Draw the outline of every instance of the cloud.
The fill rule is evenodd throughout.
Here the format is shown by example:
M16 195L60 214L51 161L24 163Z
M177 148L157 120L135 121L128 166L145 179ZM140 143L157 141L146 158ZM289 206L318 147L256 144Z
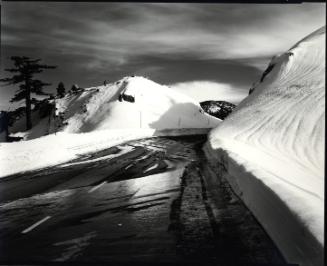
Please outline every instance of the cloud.
M2 24L1 39L2 69L11 65L7 57L13 55L23 55L43 59L45 63L58 65L58 69L51 72L44 72L43 77L56 84L61 80L68 84L77 83L82 86L91 86L102 83L105 78L111 81L130 74L146 75L164 84L200 80L210 81L248 90L249 86L257 79L273 55L289 48L299 40L325 23L325 3L312 3L285 5L232 4L154 3L92 3L82 2L78 3L58 2L4 2L2 4Z
M53 49L68 52L89 54L115 61L118 56L127 60L131 56L139 55L179 53L196 53L203 58L220 59L242 58L272 55L287 49L296 41L324 24L325 12L321 4L279 5L178 4L158 4L102 3L93 4L87 3L27 3L21 5L15 3L4 2L4 9L5 15L3 20L5 36L4 42L23 47L37 47L41 49ZM24 41L15 41L14 35L24 34Z
M190 82L176 83L169 86L174 89L191 97L197 101L200 102L208 100L216 100L225 101L237 104L243 100L249 94L244 90L236 89L228 84L219 83L207 81L194 81Z

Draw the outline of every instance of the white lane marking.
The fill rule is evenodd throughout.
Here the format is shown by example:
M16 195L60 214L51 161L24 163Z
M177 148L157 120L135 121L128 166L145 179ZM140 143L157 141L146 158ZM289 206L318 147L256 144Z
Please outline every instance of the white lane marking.
M98 189L102 186L108 182L104 181L103 182L96 186L92 188L87 192L90 193L91 193Z
M51 216L47 216L41 220L37 222L31 226L27 228L20 233L24 234L27 233L31 231L38 226L46 221L51 218Z

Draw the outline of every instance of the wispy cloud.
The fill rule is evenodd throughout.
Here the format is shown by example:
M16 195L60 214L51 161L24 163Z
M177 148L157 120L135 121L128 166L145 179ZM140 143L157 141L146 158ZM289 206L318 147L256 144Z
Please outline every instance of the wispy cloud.
M325 12L321 4L281 5L252 5L186 4L148 4L100 3L96 4L84 3L25 3L21 5L15 3L5 2L4 7L5 16L3 20L5 36L4 43L13 44L22 47L28 47L39 44L43 49L56 47L65 51L91 53L107 53L108 61L112 55L126 57L145 54L176 53L196 52L206 58L242 58L272 54L285 50L298 39L311 32L324 23ZM18 34L24 34L24 42L18 42L12 37Z
M115 78L132 73L142 73L163 82L181 82L199 80L209 80L240 87L247 88L251 83L250 78L256 77L269 61L270 57L291 47L295 42L324 24L325 18L325 4L259 5L224 4L168 4L110 3L24 2L2 2L2 55L4 59L1 65L6 66L10 63L5 57L16 54L43 58L45 62L58 65L60 67L47 76L52 81L78 82L83 86L95 85L104 78Z

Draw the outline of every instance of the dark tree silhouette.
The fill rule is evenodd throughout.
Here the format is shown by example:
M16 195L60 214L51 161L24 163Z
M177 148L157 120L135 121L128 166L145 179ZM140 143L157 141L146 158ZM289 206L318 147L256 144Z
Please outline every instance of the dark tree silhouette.
M77 92L79 89L78 85L77 84L73 84L75 85L72 85L71 91L73 92Z
M62 98L63 96L64 98L65 92L65 88L63 82L60 82L58 85L57 89L56 87L58 97Z
M19 101L25 98L26 110L26 129L28 130L32 128L31 113L31 92L40 95L47 95L43 91L43 87L46 86L51 85L50 83L46 83L38 79L34 79L34 75L40 73L45 69L51 69L56 68L56 66L52 66L40 64L41 59L31 59L28 57L22 56L13 56L10 58L14 63L14 68L4 70L11 73L15 73L12 77L8 78L4 78L0 79L0 82L4 82L7 85L12 85L19 84L19 88L14 96L10 102Z

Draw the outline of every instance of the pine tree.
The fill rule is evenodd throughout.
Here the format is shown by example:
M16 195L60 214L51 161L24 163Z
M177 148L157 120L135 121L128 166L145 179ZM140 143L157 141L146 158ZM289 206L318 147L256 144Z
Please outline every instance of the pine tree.
M75 85L72 85L71 91L73 92L77 92L79 89L78 85L77 84L73 84Z
M58 84L57 90L56 88L58 97L62 98L63 96L64 98L65 93L65 89L64 84L65 83L61 82Z
M14 96L10 102L19 101L25 98L26 112L26 129L28 130L32 128L31 113L31 93L42 95L46 95L43 91L43 87L46 86L51 85L50 83L46 83L38 79L34 79L34 75L40 73L45 69L50 69L57 68L54 66L44 65L39 63L42 59L31 59L28 57L22 56L13 56L10 58L14 63L14 68L4 70L11 73L15 73L12 77L8 78L4 78L0 79L0 82L4 82L7 85L14 85L19 84L19 88Z

